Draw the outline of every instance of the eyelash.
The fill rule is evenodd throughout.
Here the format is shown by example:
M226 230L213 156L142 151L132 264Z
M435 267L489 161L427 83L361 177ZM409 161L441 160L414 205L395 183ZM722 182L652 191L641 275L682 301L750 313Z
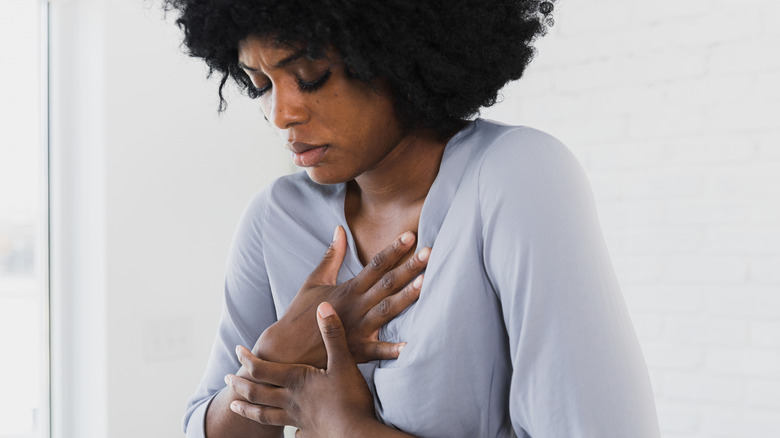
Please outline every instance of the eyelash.
M299 90L308 93L312 93L322 88L330 77L332 72L333 71L329 70L319 78L313 81L308 82L300 79L297 80ZM270 84L260 89L255 88L256 97L259 97L263 95L272 88Z

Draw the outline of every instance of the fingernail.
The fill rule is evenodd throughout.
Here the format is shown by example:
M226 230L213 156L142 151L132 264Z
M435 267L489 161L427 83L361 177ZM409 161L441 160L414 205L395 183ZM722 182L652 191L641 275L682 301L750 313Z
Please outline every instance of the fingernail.
M332 243L335 242L335 241L337 238L339 226L338 225L335 229L333 234Z
M242 357L241 351L241 347L242 346L238 345L235 350L236 352L237 358L238 356L239 361L241 361Z
M426 262L428 259L430 255L430 248L423 248L418 254L418 259L422 262Z
M421 275L415 279L413 283L413 287L416 289L420 289L422 285L423 280L423 276Z
M224 378L225 384L229 386L231 386L231 382L228 375L227 374Z
M407 231L408 232L404 232L401 236L400 239L403 244L407 244L411 242L413 238L413 234L411 232Z
M234 412L239 413L239 406L237 402L236 401L232 401L230 405L230 409Z
M323 319L330 316L334 314L335 312L333 308L329 303L325 302L322 302L318 307L318 311L317 311L320 318Z
M403 350L405 348L406 344L405 343L398 346L397 352L400 354Z

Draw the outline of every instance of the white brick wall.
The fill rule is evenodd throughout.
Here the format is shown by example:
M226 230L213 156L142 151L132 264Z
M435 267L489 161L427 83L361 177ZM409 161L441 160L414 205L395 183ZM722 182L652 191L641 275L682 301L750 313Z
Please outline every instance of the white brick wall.
M538 44L539 54L523 79L505 89L503 103L482 113L485 117L529 125L551 132L572 148L588 171L600 211L604 231L650 369L664 438L780 438L780 3L775 0L658 0L557 0L555 28Z

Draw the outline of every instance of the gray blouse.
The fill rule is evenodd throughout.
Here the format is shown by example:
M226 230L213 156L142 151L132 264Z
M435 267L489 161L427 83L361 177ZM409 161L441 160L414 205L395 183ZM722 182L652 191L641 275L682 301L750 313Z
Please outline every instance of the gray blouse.
M419 300L380 331L380 339L408 344L398 359L360 365L374 397L377 416L385 423L419 437L431 437L642 438L659 436L654 403L646 367L604 243L594 203L583 169L565 145L545 133L525 127L511 127L478 118L448 142L438 174L425 201L419 221L418 248L433 247ZM195 395L190 400L184 421L187 437L203 437L205 411L212 397L224 387L223 376L240 368L234 352L237 344L251 348L264 329L283 314L306 277L319 262L337 224L346 227L349 249L338 278L343 283L362 269L344 214L345 184L317 185L302 172L278 179L250 201L237 230L227 265L223 314L206 372Z

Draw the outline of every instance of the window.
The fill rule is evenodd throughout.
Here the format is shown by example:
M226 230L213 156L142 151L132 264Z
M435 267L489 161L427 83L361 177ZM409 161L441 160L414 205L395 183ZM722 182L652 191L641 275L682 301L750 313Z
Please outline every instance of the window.
M3 55L3 63L0 69L0 349L2 356L0 363L0 438L40 438L49 436L48 295L48 222L46 64L46 3L38 0L0 0L0 51Z

